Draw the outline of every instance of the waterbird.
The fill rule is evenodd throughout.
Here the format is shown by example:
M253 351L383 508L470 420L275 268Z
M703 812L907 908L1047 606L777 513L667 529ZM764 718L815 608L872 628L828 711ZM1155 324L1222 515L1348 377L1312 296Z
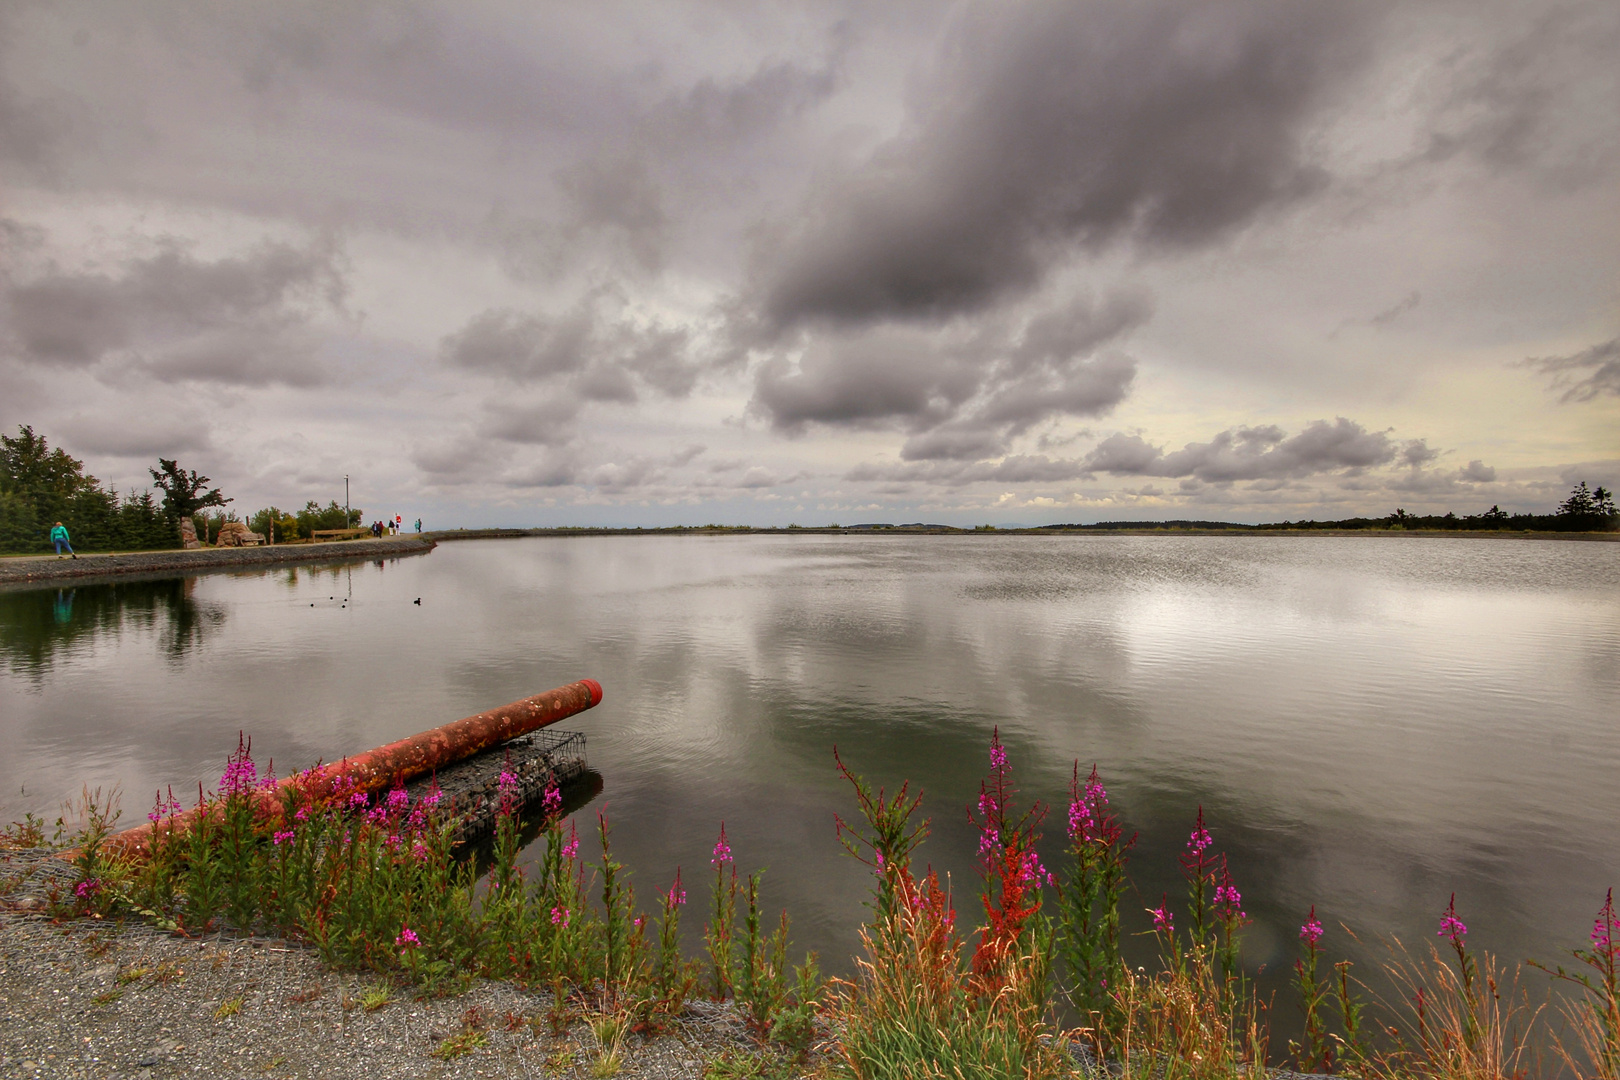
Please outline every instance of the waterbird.
M422 601L420 597L415 599L414 604L420 606Z

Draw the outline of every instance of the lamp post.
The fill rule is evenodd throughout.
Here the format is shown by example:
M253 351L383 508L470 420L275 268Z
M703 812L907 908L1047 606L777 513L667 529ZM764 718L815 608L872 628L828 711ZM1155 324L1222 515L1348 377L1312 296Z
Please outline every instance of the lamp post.
M345 520L344 529L350 528L350 522L351 514L349 504L350 500L349 483L349 474L345 474Z

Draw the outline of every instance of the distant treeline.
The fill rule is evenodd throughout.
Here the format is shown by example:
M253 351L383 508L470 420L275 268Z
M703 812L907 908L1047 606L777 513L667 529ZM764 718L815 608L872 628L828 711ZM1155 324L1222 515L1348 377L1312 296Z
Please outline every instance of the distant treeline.
M1347 530L1564 531L1608 531L1620 527L1612 494L1602 486L1591 490L1583 480L1573 488L1569 497L1550 514L1508 513L1495 506L1481 513L1459 516L1450 511L1443 515L1414 515L1401 508L1379 518L1360 517L1326 521L1308 520L1261 524L1192 520L1146 521L1113 521L1090 524L1057 524L1040 527L1052 530L1112 531L1154 529L1177 530L1230 530L1258 532L1292 530Z

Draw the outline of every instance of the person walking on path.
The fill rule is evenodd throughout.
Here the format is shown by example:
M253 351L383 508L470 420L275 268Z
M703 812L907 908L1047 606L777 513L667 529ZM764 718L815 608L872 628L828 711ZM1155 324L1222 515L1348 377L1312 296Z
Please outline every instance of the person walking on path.
M62 557L62 553L65 548L69 555L76 560L77 556L72 550L68 531L59 520L55 524L50 533L50 539L54 545L56 554L58 558Z

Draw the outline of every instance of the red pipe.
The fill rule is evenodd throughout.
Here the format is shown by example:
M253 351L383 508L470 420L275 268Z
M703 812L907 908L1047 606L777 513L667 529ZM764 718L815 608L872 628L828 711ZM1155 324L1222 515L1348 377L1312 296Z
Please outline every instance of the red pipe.
M604 696L601 686L595 679L583 679L386 745L327 766L323 775L334 779L348 777L354 789L372 793L439 770L499 744L547 726L599 704ZM139 858L147 854L155 830L161 828L165 834L184 832L196 817L196 809L153 823L148 823L108 837L104 845L112 853ZM280 806L280 788L301 779L294 775L259 793L260 804L273 811Z

